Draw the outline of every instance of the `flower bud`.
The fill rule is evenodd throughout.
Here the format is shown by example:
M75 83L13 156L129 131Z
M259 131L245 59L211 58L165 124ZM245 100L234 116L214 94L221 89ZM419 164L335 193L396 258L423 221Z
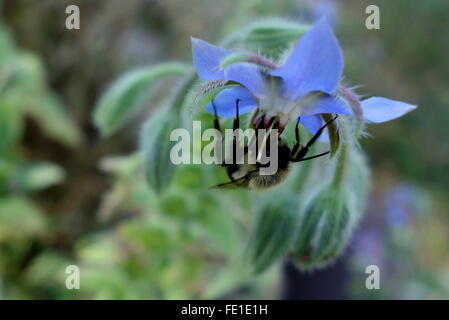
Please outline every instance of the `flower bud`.
M370 184L370 173L363 153L357 148L353 147L350 153L348 166L350 169L348 173L347 180L347 187L353 191L348 194L349 203L351 208L357 212L360 217L365 210L366 201L369 190Z
M286 253L294 238L297 227L298 215L299 211L297 197L289 193L276 191L272 196L265 196L264 199L257 209L257 220L251 236L248 251L248 255L255 272L259 273L265 270L275 262L279 258Z
M323 267L333 261L340 255L347 244L354 226L357 221L355 211L349 209L344 194L341 190L332 187L326 189L317 195L309 204L300 220L297 236L293 249L293 255L297 266L301 269L311 269Z

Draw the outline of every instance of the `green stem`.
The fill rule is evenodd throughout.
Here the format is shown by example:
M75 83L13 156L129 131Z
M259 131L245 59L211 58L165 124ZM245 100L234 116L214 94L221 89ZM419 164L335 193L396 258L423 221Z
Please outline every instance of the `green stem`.
M348 147L346 142L344 142L341 148L335 173L333 181L333 185L335 189L340 190L342 187L344 183L346 175L346 171L348 159Z
M352 131L350 127L350 123L345 119L341 119L340 126L341 130L342 142L340 149L340 152L336 169L333 181L333 185L337 190L341 190L343 186L345 181L347 168L349 160L349 153L352 146L353 141L354 137Z

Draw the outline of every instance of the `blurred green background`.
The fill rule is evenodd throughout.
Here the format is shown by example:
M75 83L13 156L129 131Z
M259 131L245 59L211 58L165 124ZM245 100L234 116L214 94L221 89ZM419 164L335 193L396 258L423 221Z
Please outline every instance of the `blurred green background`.
M445 0L339 1L247 0L243 1L159 0L6 0L1 2L0 41L0 299L113 299L292 298L449 299L449 216L448 212L449 166L449 91L449 18L449 2ZM287 263L277 265L262 275L254 276L241 272L240 252L248 240L247 233L253 221L248 192L212 192L207 188L225 176L219 170L189 166L181 168L167 193L157 196L147 188L140 170L140 161L136 154L141 118L136 118L123 130L106 139L100 137L92 122L92 111L100 96L118 76L129 70L167 60L190 61L190 35L215 43L230 32L261 17L278 16L309 23L322 10L335 14L335 29L345 54L345 77L352 86L361 84L360 93L384 96L420 105L417 110L397 121L367 128L371 135L362 141L372 169L372 186L367 212L346 253L336 264L323 271L300 274ZM365 290L365 266L377 264L381 271L381 290ZM65 29L65 7L70 4L80 5L81 30ZM368 4L378 4L381 14L381 30L367 30L365 9ZM65 268L73 263L81 268L81 290L67 290ZM146 113L150 113L169 85L169 80L160 86L160 94L147 103Z

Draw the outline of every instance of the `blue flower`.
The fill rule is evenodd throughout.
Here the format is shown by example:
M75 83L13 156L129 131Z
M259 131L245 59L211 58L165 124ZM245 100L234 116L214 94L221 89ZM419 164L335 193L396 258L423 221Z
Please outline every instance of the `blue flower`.
M353 110L346 101L348 97L339 93L343 67L343 55L337 39L324 18L318 22L300 39L283 65L278 67L272 62L266 66L276 66L270 68L264 67L254 61L266 59L255 55L245 62L223 63L235 52L208 43L200 39L192 38L192 49L193 61L199 76L204 80L210 81L217 80L227 80L232 86L226 87L215 97L214 102L219 116L226 117L235 117L235 101L240 98L239 113L246 113L258 108L261 115L268 119L274 116L279 117L279 121L282 127L289 121L296 121L300 116L300 122L314 134L322 126L323 119L320 115L326 113L348 115L354 115L358 112L362 113L365 120L373 122L385 122L396 118L416 108L416 106L402 102L380 97L373 97L359 102L349 89L344 88L345 92L355 99L361 110ZM208 112L213 113L213 107L211 103L205 108Z

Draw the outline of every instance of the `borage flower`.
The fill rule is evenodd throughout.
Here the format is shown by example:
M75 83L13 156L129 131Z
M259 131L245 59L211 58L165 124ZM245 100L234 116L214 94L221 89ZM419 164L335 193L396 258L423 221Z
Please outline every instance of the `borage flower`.
M192 38L192 47L193 61L199 77L206 81L224 80L232 86L227 86L213 98L217 113L220 117L235 117L236 100L240 99L239 108L240 115L258 108L253 125L261 119L267 125L274 116L277 120L277 125L281 132L289 121L298 121L314 134L323 124L322 114L331 114L354 115L372 122L384 122L397 118L417 107L413 105L381 97L374 97L361 101L348 89L339 86L343 68L343 55L337 39L328 23L323 18L313 26L297 43L284 64L280 67L263 57L253 54L241 55L240 59L236 59L237 54L230 50L213 45L199 39ZM210 102L206 109L210 114L215 112Z

